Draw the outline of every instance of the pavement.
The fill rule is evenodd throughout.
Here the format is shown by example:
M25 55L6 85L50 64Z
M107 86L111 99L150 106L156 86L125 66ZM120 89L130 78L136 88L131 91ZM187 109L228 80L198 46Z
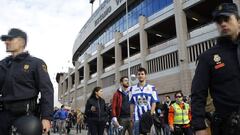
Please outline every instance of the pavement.
M72 128L70 132L70 134L69 134L67 135L83 135L87 135L87 130L82 130L81 133L79 133L77 134L75 129ZM51 132L50 135L59 135L59 133L55 133ZM61 134L64 135L68 134L65 134Z

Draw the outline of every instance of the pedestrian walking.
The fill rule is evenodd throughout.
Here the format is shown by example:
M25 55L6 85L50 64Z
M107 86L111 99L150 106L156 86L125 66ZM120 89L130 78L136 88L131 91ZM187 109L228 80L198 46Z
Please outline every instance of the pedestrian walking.
M55 113L54 117L58 117L59 119L58 123L59 127L59 134L61 135L66 133L66 121L68 117L68 113L67 110L66 110L64 105L62 105L60 109Z
M87 101L85 109L85 113L87 120L88 128L91 135L103 135L105 126L107 121L107 113L105 101L102 97L103 95L103 91L101 87L95 87L92 92L91 95Z
M131 120L131 124L133 124L134 131L134 135L139 135L140 133L140 120L142 115L146 112L150 111L151 116L152 115L155 114L156 102L159 102L155 88L156 87L147 83L147 79L146 77L147 73L146 69L142 68L139 68L137 72L138 84L135 85L130 87L129 91L130 109Z
M58 128L59 124L58 125L59 121L59 115L56 115L56 113L57 113L59 109L57 108L54 109L53 117L54 115L53 120L53 128L52 126L53 130L53 133L59 132L59 126Z
M124 135L125 135L125 132L128 131L128 134L131 135L133 130L131 123L130 112L129 94L128 88L129 86L129 81L127 76L123 76L125 77L121 77L120 82L120 89L119 87L115 93L114 92L112 103L112 121L115 128L119 133L119 129L121 129L121 134Z
M161 111L163 111L164 119L163 127L164 135L170 135L170 129L168 121L168 117L169 109L171 105L171 103L172 103L169 95L167 95L166 94L165 99L163 106L163 110Z
M84 123L83 120L84 122L84 117L83 113L79 110L77 110L77 122L76 131L77 135L79 133L81 133L82 127Z

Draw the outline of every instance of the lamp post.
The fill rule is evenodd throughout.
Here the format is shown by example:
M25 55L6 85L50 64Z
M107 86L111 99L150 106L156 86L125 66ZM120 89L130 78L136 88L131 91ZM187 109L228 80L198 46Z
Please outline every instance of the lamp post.
M127 34L126 33L127 39L127 50L128 64L128 71L129 85L131 85L131 74L130 71L131 73L130 67L131 69L130 64L130 52L129 37L129 24L128 9L128 0L126 0L126 20Z
M91 11L91 16L93 13L93 5L95 0L89 0L89 4L90 2L92 4Z

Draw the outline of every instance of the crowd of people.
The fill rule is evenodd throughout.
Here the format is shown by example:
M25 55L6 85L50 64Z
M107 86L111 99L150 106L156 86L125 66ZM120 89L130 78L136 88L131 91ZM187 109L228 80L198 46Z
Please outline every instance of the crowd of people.
M154 135L170 135L172 132L176 135L180 135L184 133L186 135L193 135L193 130L192 132L190 123L191 119L191 113L190 109L189 100L180 91L175 94L175 98L172 102L170 96L166 95L161 103L159 99L154 85L149 84L146 77L147 73L146 69L142 68L139 68L137 73L138 83L133 86L129 86L129 80L127 76L121 77L120 81L120 85L113 95L113 96L109 103L105 103L105 101L103 98L104 90L100 87L95 87L87 101L85 108L84 117L82 117L86 120L83 120L87 126L90 135L103 135L105 131L109 135L125 135L126 133L129 135L138 135L142 134L145 135L149 134Z
M137 135L141 134L145 135L149 134L154 135L169 135L172 133L185 133L185 135L192 135L192 131L190 129L190 123L191 117L190 108L187 100L184 101L184 95L180 92L175 93L175 100L171 101L170 96L166 95L161 103L158 97L156 90L154 86L149 84L146 77L147 73L144 68L139 68L137 74L139 82L138 84L130 87L129 84L129 80L127 76L123 76L120 80L120 86L114 93L112 98L109 103L105 103L105 100L103 98L103 89L100 87L95 87L87 101L85 108L85 112L83 113L79 110L73 110L65 108L63 104L60 109L56 108L54 112L53 129L53 133L65 134L69 134L71 128L76 128L76 134L81 133L81 129L87 129L90 135L103 135L105 131L109 135L125 135L126 133L129 135ZM179 127L181 131L179 131Z
M55 107L53 115L52 127L53 133L59 133L59 135L71 134L70 133L71 129L74 128L75 128L76 132L76 134L81 134L81 130L86 128L84 122L84 114L79 110L72 110L64 107L66 106L62 105L61 108L59 108Z

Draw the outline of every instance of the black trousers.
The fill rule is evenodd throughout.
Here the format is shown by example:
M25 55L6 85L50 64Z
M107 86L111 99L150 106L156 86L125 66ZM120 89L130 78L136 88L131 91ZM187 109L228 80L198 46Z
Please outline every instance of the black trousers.
M16 116L14 116L11 112L7 111L0 111L0 135L10 135L11 126L16 118Z
M211 125L212 127L212 135L240 135L240 125L239 121L238 124L236 126L232 126L232 115L228 115L227 117L222 117L224 118L217 116L219 115L216 115L213 117L213 121Z
M89 120L88 123L88 128L89 126L88 131L89 131L91 135L103 135L105 126L106 124L106 122L96 121Z
M83 124L77 123L76 128L76 132L79 133L77 132L81 133L82 125Z
M176 135L184 135L182 134L187 135L193 135L193 132L191 127L184 128L180 125L174 125L174 132L171 134Z
M123 135L125 135L125 133L127 130L129 135L133 135L132 130L133 132L133 128L130 123L131 123L131 119L129 118L119 118L119 123L122 127L123 125L123 129L121 133Z
M235 129L238 131L232 132L231 133L231 128L229 124L229 123L222 121L224 122L218 123L213 123L212 126L212 135L240 135L240 130L239 128Z

